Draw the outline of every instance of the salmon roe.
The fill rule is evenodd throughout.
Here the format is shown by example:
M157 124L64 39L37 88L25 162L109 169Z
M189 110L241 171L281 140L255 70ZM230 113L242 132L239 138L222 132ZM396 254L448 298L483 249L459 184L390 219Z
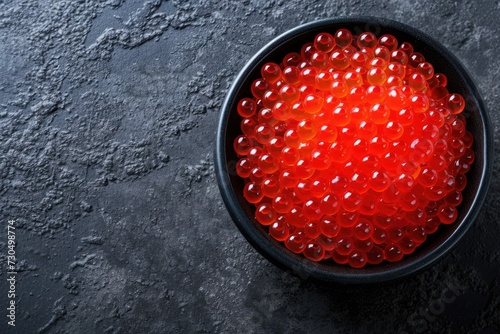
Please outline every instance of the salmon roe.
M466 175L475 159L472 133L467 130L463 112L467 104L462 96L447 89L448 79L407 42L399 43L394 36L387 34L378 37L369 31L356 36L345 28L332 33L322 32L296 52L289 53L279 63L269 62L263 65L259 77L250 86L251 95L239 100L235 109L241 117L241 133L234 140L233 147L240 160L236 163L236 173L245 180L244 198L255 207L255 219L269 230L269 235L291 251L313 261L329 260L356 268L379 264L384 261L395 262L410 254L443 224L453 224L457 219L464 189L467 183Z

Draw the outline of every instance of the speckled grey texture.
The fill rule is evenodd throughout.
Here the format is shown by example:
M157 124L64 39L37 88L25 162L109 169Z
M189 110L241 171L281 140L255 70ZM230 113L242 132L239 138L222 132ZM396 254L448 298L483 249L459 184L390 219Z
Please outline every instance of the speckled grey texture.
M278 34L297 25L317 19L351 15L375 15L405 22L436 38L458 56L476 80L490 113L495 131L499 129L500 77L500 2L491 0L471 1L330 1L159 1L21 0L0 2L0 208L2 223L0 238L0 265L5 268L7 250L6 223L15 218L18 260L16 329L8 327L6 317L7 293L5 269L0 270L0 333L441 333L500 333L500 195L497 167L488 200L476 224L452 254L431 269L403 282L368 288L325 287L302 281L268 263L245 241L231 221L221 200L213 173L213 145L219 108L232 79L252 54ZM495 133L496 148L500 148L499 135Z

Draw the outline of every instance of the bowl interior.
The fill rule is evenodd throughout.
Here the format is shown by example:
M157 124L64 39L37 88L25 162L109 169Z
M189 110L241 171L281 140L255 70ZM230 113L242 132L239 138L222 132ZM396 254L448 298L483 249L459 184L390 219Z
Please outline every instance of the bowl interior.
M475 219L486 193L491 169L491 140L487 115L476 87L464 68L454 56L437 42L417 30L405 25L392 21L375 18L355 18L324 20L298 27L276 38L257 53L237 77L227 97L222 111L217 141L217 159L216 167L222 194L234 221L249 242L267 258L275 264L292 270L302 277L344 283L371 283L395 279L417 271L431 264L443 255L458 241ZM330 261L315 263L289 251L281 243L277 242L268 235L267 229L255 221L254 214L255 207L243 198L244 181L235 173L235 165L238 159L232 147L235 137L241 134L240 125L242 119L237 113L235 107L240 98L251 96L250 83L260 76L260 69L263 64L270 61L279 63L287 53L294 51L299 52L302 45L313 40L315 35L324 31L332 33L341 28L346 28L355 34L368 30L380 36L386 33L393 34L400 42L407 41L413 45L415 51L423 54L427 60L433 64L436 72L443 73L448 77L448 88L450 92L460 93L468 103L463 115L467 118L467 129L473 133L476 159L467 176L468 182L463 194L463 201L459 208L459 216L456 223L449 225L443 225L410 255L395 263L384 262L375 266L368 265L361 269L356 269Z

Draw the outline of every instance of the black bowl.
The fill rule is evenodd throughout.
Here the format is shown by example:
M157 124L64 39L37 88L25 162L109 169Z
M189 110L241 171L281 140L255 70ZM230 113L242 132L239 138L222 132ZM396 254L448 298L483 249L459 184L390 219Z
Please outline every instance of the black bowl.
M277 266L292 271L301 277L320 281L347 284L356 284L377 283L406 277L432 265L452 249L472 225L479 212L485 198L492 174L493 156L493 145L492 132L488 115L477 88L467 71L457 58L438 42L420 31L404 24L389 20L371 17L349 17L345 18L322 20L302 25L286 32L265 45L246 65L237 76L229 91L222 108L217 133L215 156L216 173L222 197L236 225L249 242L264 256ZM242 194L244 182L235 172L235 165L238 159L232 147L235 137L241 133L240 126L241 118L236 111L236 103L245 96L251 96L250 85L256 78L260 77L260 69L263 64L270 61L279 62L288 52L300 51L300 46L313 40L316 34L325 31L332 33L341 28L346 28L356 34L368 30L379 36L386 33L393 34L399 42L406 41L412 43L416 51L423 53L427 60L433 64L437 72L443 73L449 78L447 87L450 92L460 93L465 99L467 104L464 114L467 118L467 129L473 133L475 139L473 147L476 154L476 159L467 175L468 183L463 192L463 201L459 208L459 217L453 225L443 225L410 255L395 263L384 262L375 266L370 265L357 269L327 261L317 263L306 259L289 251L280 243L270 237L265 227L261 226L254 218L254 206L245 201Z

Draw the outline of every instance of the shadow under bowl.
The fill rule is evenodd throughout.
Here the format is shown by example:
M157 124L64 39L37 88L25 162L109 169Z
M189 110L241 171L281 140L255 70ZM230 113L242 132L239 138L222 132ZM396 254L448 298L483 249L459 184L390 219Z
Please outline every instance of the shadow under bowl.
M333 283L350 284L368 284L384 282L407 277L432 265L450 251L465 234L472 225L478 214L486 196L492 173L493 159L493 146L492 131L488 115L477 88L467 71L457 58L437 41L416 29L401 23L385 19L370 17L346 17L348 18L328 19L305 24L287 31L267 44L248 62L235 79L222 106L217 133L215 153L215 166L219 187L226 206L237 227L254 248L270 261L285 270L290 270L301 278ZM443 225L410 255L406 255L401 261L392 263L385 261L378 265L368 265L360 269L338 264L331 260L319 262L314 262L291 252L281 243L269 236L267 229L256 221L254 215L255 207L244 199L243 194L244 180L235 173L235 166L238 158L233 149L233 141L241 132L240 127L241 117L236 111L236 105L241 98L251 96L250 87L251 83L260 76L260 68L267 62L273 61L279 63L288 52L299 52L302 45L313 40L318 33L326 31L332 33L341 28L347 28L356 35L367 30L375 33L378 37L386 33L394 35L401 42L410 42L416 51L422 53L428 61L434 65L436 73L444 73L448 79L447 87L450 92L459 93L465 98L466 106L463 114L467 119L467 128L474 136L473 149L476 155L476 159L467 175L467 185L463 192L463 201L458 209L459 213L457 221L450 225Z

